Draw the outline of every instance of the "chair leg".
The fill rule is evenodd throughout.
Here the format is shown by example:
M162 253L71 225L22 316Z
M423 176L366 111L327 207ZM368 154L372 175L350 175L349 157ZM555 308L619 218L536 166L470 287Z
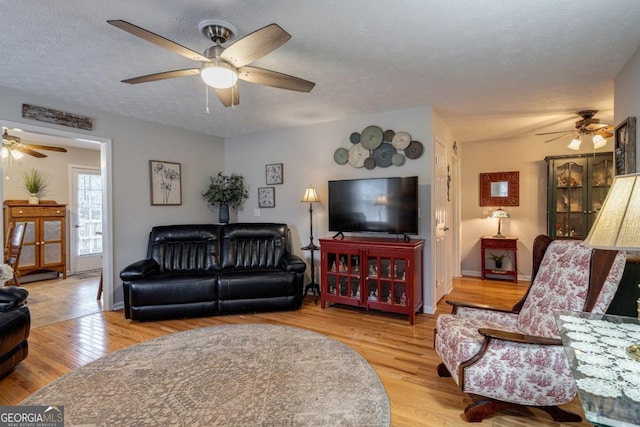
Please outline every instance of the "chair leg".
M468 422L482 422L486 418L512 405L512 404L491 399L487 399L481 401L475 402L467 406L464 411L464 419Z
M447 368L444 363L440 363L437 367L437 372L440 378L441 377L451 377L451 373L450 372Z
M582 422L582 417L579 415L572 412L568 411L562 409L557 406L543 406L538 408L543 410L551 416L554 421L559 422Z

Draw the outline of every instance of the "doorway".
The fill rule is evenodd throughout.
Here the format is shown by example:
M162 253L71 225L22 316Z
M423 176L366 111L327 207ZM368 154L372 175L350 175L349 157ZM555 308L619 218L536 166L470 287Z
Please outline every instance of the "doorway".
M99 145L100 157L100 172L102 188L102 246L103 300L103 310L114 310L113 291L113 266L112 203L111 189L112 185L112 166L111 162L112 142L110 138L101 137L73 130L65 130L26 123L0 119L0 124L10 129L16 129L41 136L49 136L55 139L56 143L50 145L66 145L62 141L67 141L68 145L79 146L92 146ZM3 182L0 186L0 197L4 201ZM4 176L4 166L0 161L0 176ZM0 238L4 239L4 229L0 226Z
M83 166L69 165L70 185L71 189L69 210L70 216L70 268L72 274L101 268L102 260L102 186L100 169Z

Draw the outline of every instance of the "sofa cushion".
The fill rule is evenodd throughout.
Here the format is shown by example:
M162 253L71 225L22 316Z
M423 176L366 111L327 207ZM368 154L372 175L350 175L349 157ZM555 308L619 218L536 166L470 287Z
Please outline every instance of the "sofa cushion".
M220 226L208 224L203 225L189 224L190 225L155 226L150 234L147 258L155 260L158 264L162 272L185 271L216 271L220 265L219 261L218 244Z
M221 263L223 269L236 268L274 268L279 266L283 256L287 253L287 234L288 230L286 224L264 223L241 223L226 225L222 232L222 258Z
M168 273L155 275L139 280L133 281L129 283L129 303L131 307L147 305L161 305L169 303L178 304L197 302L215 301L217 298L216 282L217 274L210 272L188 272L184 273Z
M4 286L0 288L0 312L9 310L19 306L25 303L28 296L28 292L25 288L13 286Z
M277 269L258 269L254 268L244 269L238 269L221 271L218 278L218 296L219 300L227 300L277 297L284 296L295 296L298 292L296 285L296 277L295 273L282 271Z

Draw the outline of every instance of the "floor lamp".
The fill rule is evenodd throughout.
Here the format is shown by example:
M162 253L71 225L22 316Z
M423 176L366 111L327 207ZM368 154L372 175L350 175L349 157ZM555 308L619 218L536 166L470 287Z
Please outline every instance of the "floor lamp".
M305 288L303 298L306 296L308 291L311 290L314 297L314 303L317 303L317 299L320 294L320 290L319 285L315 283L314 251L320 250L320 247L316 246L313 241L313 222L312 218L313 210L313 203L316 203L320 201L314 188L310 185L306 190L301 202L309 203L310 229L310 244L300 249L310 251L311 258L310 261L310 275L311 281Z

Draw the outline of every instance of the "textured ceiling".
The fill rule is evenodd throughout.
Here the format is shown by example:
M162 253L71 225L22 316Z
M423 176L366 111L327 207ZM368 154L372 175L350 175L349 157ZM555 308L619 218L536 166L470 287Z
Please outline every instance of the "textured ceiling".
M0 5L0 51L3 57L0 69L0 85L142 119L224 137L273 128L312 124L357 115L424 105L433 105L462 142L527 135L540 131L572 129L578 109L598 109L604 122L613 120L613 79L640 45L640 2L636 0L447 0L410 0L389 2L365 0L277 0L249 1L227 0L1 0ZM222 107L212 91L209 98L210 114L205 113L205 84L196 76L134 85L120 84L121 79L199 65L195 62L133 36L106 23L110 19L123 19L199 52L213 44L197 31L199 21L212 18L224 19L237 27L240 37L275 21L293 36L291 40L252 65L291 74L317 83L310 94L239 82L241 104L233 110Z

